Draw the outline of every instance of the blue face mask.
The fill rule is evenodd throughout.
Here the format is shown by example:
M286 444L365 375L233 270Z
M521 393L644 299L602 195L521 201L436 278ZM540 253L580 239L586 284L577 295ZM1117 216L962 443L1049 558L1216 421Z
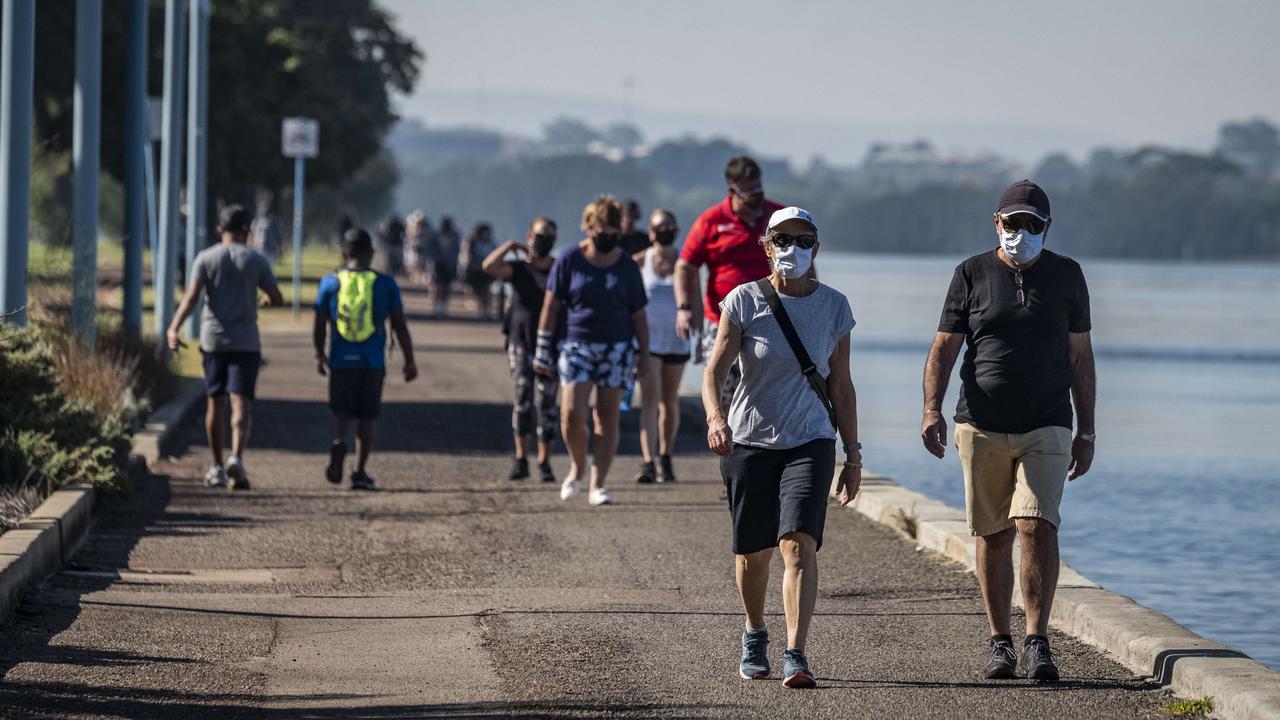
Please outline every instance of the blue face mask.
M1000 245L1008 257L1016 263L1021 264L1028 263L1036 259L1043 249L1045 233L1032 234L1025 230L1020 230L1011 232L1000 228L998 234Z

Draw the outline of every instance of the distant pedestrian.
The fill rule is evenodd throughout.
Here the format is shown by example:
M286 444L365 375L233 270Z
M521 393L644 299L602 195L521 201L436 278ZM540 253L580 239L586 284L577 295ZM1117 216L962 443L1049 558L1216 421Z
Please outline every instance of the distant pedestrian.
M621 227L622 233L620 240L620 245L627 254L633 256L647 249L650 245L651 241L648 233L635 226L640 216L641 210L637 201L629 198L622 203L623 211Z
M680 418L679 389L684 369L691 356L691 343L676 333L676 305L673 282L677 254L674 244L678 230L676 218L669 210L655 209L649 219L650 246L633 257L640 266L648 301L645 311L649 335L649 368L640 383L642 399L640 436L643 460L636 478L637 482L676 482L671 456Z
M406 227L405 254L406 271L411 281L425 286L429 280L430 257L433 231L424 212L416 209L407 219Z
M340 485L343 477L350 425L354 422L357 454L356 466L350 477L351 490L376 490L376 482L367 474L367 463L373 446L376 420L380 414L386 364L385 351L387 344L386 324L389 320L403 354L403 373L405 382L412 382L418 375L399 288L394 278L370 269L374 253L372 240L366 231L353 227L343 240L343 268L322 279L317 292L313 333L318 373L329 377L329 406L331 413L330 461L324 476L331 483Z
M206 485L212 487L225 486L233 490L248 490L252 486L243 458L251 430L251 411L261 359L261 346L257 322L257 309L261 305L281 306L284 302L269 264L264 257L247 246L252 218L247 210L238 205L229 205L220 211L217 229L221 242L200 252L192 263L187 289L167 331L167 345L174 352L187 345L180 339L180 327L193 311L198 298L203 300L200 328L200 344L207 395L206 430L213 463L204 477ZM230 399L231 456L223 463L224 428L228 414L228 395ZM259 289L266 297L259 302Z
M728 193L726 198L704 211L694 222L685 240L677 263L675 293L678 306L677 332L682 339L690 339L702 332L701 354L708 355L715 343L719 325L721 301L737 286L766 277L770 272L769 259L757 240L765 233L767 219L782 206L765 198L760 167L751 157L739 156L728 161L724 172ZM740 368L736 363L728 372L723 390L723 402L728 405L740 376ZM698 287L699 269L705 265L708 271L705 302ZM702 333L705 318L707 331Z
M534 219L527 233L527 244L509 240L484 258L483 268L492 278L511 283L513 291L512 304L504 327L510 369L515 388L512 423L516 453L509 476L513 481L529 477L528 448L530 436L537 436L537 460L541 481L554 482L556 478L549 461L559 421L559 384L556 375L545 376L534 373L533 361L537 343L537 331L547 288L549 275L554 259L551 254L557 238L556 223L549 218L539 217ZM557 333L553 340L553 348L563 336L564 320L562 316L556 323ZM524 256L516 260L507 260L507 255L514 252Z
M809 212L790 206L772 213L761 241L774 269L767 279L740 284L722 300L719 329L703 380L702 398L708 421L708 444L721 458L721 470L729 497L738 586L746 616L739 675L747 679L770 677L764 609L773 548L779 547L785 564L783 595L788 641L783 656L783 685L789 688L815 687L815 677L807 662L806 640L817 596L817 552L822 544L828 496L834 472L836 430L844 443L846 458L836 488L841 506L850 503L861 486L861 461L855 389L850 374L850 332L855 324L847 297L818 281L812 263L819 249L816 224ZM741 364L742 376L726 412L722 394L724 380L735 361Z
M472 292L477 305L477 315L482 320L490 320L492 316L491 309L493 279L484 271L483 260L493 251L492 227L484 222L477 224L463 242L459 255L459 273Z
M451 216L442 216L439 230L432 238L429 244L432 269L432 281L431 285L433 304L433 313L436 318L443 318L447 316L448 305L452 284L456 280L461 240Z
M587 415L591 393L595 389L594 431L594 461L590 477L589 503L596 506L614 502L605 484L618 444L619 407L622 395L635 374L642 378L648 367L648 330L644 312L646 297L640 271L634 260L619 248L621 208L617 200L606 195L585 206L581 227L589 236L557 259L552 267L537 335L535 370L548 377L557 365L561 386L562 432L572 461L559 495L565 501L580 493L580 482L586 476L588 439ZM567 313L567 332L556 361L553 345L562 309Z
M281 243L281 230L279 222L273 211L273 197L268 193L264 193L258 204L258 214L251 225L251 238L252 248L264 256L270 265L274 265L280 257Z
M977 539L977 572L990 627L989 656L982 675L992 679L1016 678L1018 663L1011 634L1010 607L1013 589L1012 547L1015 535L1021 539L1021 584L1027 628L1020 659L1024 676L1052 682L1060 677L1046 635L1059 572L1059 507L1065 482L1086 474L1094 458L1096 377L1090 336L1091 322L1088 287L1078 262L1043 248L1052 221L1047 193L1027 179L1004 190L994 216L997 247L964 260L955 270L925 369L922 438L927 451L942 459L948 430L941 409L952 370L962 346L968 344L960 374L962 382L955 418L954 439L963 470L969 530ZM1073 403L1078 427L1073 440Z
M393 214L386 217L378 228L382 270L386 274L394 276L402 274L404 270L404 248L405 226L397 215Z

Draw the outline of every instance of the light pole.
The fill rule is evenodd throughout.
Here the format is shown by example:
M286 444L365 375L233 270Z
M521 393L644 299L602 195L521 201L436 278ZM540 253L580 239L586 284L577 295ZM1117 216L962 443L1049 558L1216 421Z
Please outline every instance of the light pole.
M161 351L167 354L166 332L174 311L174 290L177 243L179 191L179 177L181 168L180 135L182 123L183 76L181 67L184 43L184 17L182 0L166 0L165 22L164 103L162 126L162 157L160 185L160 202L157 268L159 272L155 278L155 330Z
M0 254L0 315L19 325L26 325L27 286L26 282L29 242L29 219L35 11L34 0L4 0L2 37L0 41L0 167L0 232L4 233L3 250Z
M186 255L188 267L206 244L206 195L207 104L209 0L190 0L190 37L188 67L189 77L188 100L187 203L189 209L186 228ZM186 333L187 338L199 337L200 316L198 308L189 318Z
M96 330L99 153L101 102L101 3L97 0L77 0L75 24L75 83L73 117L73 266L71 326L74 335L87 349L94 349Z
M136 338L140 335L142 320L143 248L146 243L147 213L146 208L146 146L148 142L147 52L148 0L128 0L128 29L125 96L124 199L124 236L123 303L122 327L128 336Z

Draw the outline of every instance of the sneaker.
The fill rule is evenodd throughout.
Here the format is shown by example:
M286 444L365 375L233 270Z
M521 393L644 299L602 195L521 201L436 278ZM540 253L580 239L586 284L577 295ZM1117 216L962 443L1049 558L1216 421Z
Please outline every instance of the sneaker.
M214 488L217 487L225 487L227 484L227 478L223 466L219 465L211 465L204 476L204 483L206 487Z
M251 485L243 463L239 456L232 455L225 466L228 490L251 490Z
M658 483L674 483L678 481L672 468L671 455L661 455L659 461L659 467L657 479Z
M336 441L331 444L330 453L330 462L326 469L325 476L327 481L332 484L341 484L347 447L344 441Z
M640 468L635 477L635 482L643 484L655 483L656 475L654 463L650 462L641 462Z
M771 671L767 655L768 641L768 633L767 629L752 630L744 628L742 639L742 653L739 671L740 676L744 679L766 679L770 677Z
M560 500L566 501L576 496L580 493L579 485L579 481L571 477L565 479L562 484L560 491Z
M784 651L783 658L783 686L790 689L811 688L816 687L816 682L809 668L806 656L803 651L796 649L789 649Z
M366 472L357 470L352 473L350 477L351 490L360 491L371 491L378 490L375 482Z
M987 679L1013 679L1017 677L1016 670L1017 657L1011 640L1006 636L992 637L988 640L989 660L982 670L982 675Z
M555 475L549 462L545 462L538 465L542 482L547 483L556 481Z
M514 457L509 475L509 480L521 480L529 477L529 467L527 458L521 457L515 459Z
M607 488L600 488L590 492L589 497L589 504L593 506L605 505L613 503L613 497Z
M1048 640L1041 636L1028 636L1024 642L1024 646L1021 656L1021 663L1023 672L1026 677L1033 680L1052 682L1059 680L1059 672L1054 662Z

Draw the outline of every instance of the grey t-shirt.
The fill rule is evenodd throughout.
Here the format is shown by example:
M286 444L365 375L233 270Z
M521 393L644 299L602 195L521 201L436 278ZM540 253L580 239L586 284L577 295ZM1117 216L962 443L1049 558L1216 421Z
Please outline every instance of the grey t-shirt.
M203 307L201 319L200 346L204 352L261 352L257 323L258 289L269 291L277 286L269 263L262 255L242 244L219 243L200 252L192 264L192 277L201 279L203 286Z
M817 439L835 439L836 432L822 403L802 373L795 357L763 294L755 283L746 283L732 290L721 303L720 309L743 334L740 356L742 379L732 398L728 421L735 443L770 449L785 449L799 446ZM830 374L829 359L839 341L856 325L848 300L842 293L822 284L811 295L794 297L779 293L782 304L820 375L826 377Z

